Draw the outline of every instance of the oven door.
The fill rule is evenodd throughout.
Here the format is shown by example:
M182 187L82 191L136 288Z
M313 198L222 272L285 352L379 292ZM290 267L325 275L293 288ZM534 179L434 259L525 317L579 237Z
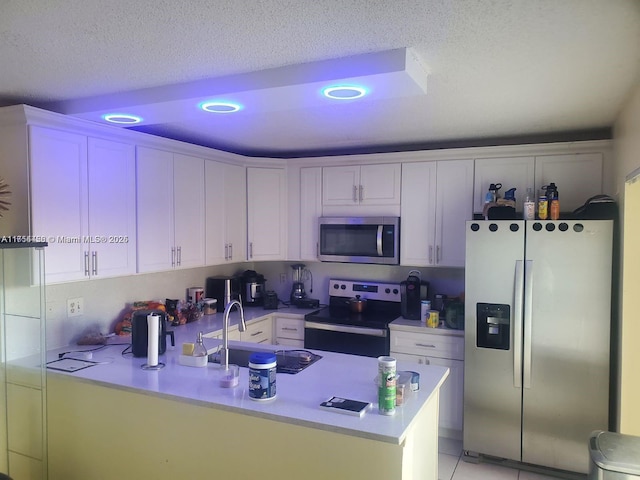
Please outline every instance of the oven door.
M373 357L389 354L390 345L388 328L382 329L306 321L304 347L308 349L312 349Z

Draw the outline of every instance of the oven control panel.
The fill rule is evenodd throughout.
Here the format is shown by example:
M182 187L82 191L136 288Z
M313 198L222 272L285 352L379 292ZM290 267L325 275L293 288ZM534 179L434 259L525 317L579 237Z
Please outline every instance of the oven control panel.
M339 297L352 298L359 294L361 298L372 300L376 300L394 302L401 302L399 283L388 283L361 281L334 279L329 279L329 295L332 297Z

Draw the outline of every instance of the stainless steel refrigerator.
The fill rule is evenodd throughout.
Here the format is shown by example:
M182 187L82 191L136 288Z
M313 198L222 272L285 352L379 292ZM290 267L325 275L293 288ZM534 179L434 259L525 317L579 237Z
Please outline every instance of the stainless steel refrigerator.
M502 221L469 221L466 228L465 315L464 412L463 449L472 454L481 454L586 474L588 470L588 438L593 429L609 430L609 400L612 250L613 221Z

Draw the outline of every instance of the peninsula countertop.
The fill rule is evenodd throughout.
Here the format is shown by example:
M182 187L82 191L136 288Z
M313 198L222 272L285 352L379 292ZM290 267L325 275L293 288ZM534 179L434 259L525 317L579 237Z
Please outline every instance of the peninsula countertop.
M183 366L179 362L183 342L194 342L198 331L209 335L222 329L222 313L218 312L188 324L171 328L175 333L175 347L168 346L167 351L158 360L166 366L159 370L143 370L142 365L146 363L146 358L136 358L123 352L129 339L123 336L110 340L113 344L92 352L91 359L96 365L70 373L48 370L48 374L71 376L79 381L166 398L222 410L394 444L402 444L416 416L442 385L449 373L448 368L398 361L396 369L414 371L420 374L420 389L412 395L404 405L398 406L394 416L380 415L377 410L377 388L374 382L377 372L377 359L315 350L322 358L297 374L277 373L277 397L267 402L251 400L248 394L248 368L240 368L239 386L225 389L218 384L219 365L210 363L203 367ZM319 408L319 404L333 395L372 403L373 408L362 417L339 414ZM247 323L258 321L275 312L255 309L244 309ZM295 349L291 347L257 345L252 343L230 341L230 345L276 350ZM56 360L60 352L88 350L93 347L70 347L49 352L49 361ZM205 345L210 353L219 347L220 339L205 338ZM304 311L277 311L278 315L304 315ZM235 329L239 319L239 312L231 313L230 320ZM72 353L68 357L80 358L83 356Z

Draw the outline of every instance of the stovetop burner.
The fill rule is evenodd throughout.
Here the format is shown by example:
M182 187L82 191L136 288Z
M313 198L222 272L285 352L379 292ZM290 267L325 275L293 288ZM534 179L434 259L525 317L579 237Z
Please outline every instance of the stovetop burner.
M399 284L340 280L330 279L329 284L330 293L329 306L318 311L306 315L305 319L309 321L374 328L387 328L389 323L401 315ZM362 313L352 312L349 306L349 299L354 297L358 295L367 300L367 305Z

